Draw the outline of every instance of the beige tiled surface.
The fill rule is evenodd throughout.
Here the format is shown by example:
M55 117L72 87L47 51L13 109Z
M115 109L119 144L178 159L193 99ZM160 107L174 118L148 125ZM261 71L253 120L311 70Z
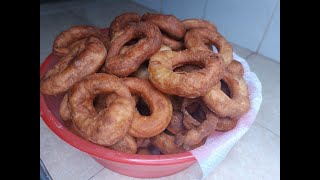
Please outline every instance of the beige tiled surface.
M262 82L263 90L263 100L260 111L253 126L234 147L227 156L226 158L207 179L213 179L217 180L228 179L279 179L280 149L280 104L279 100L280 94L280 65L262 56L256 55L250 51L233 44L234 50L241 57L246 58L251 68L258 76ZM82 24L89 24L102 27L110 22L115 15L125 11L135 11L141 13L145 12L149 10L126 0L122 1L101 0L89 1L79 0L81 1L69 1L60 3L40 5L40 64L50 52L53 39L60 31L73 25ZM40 117L40 156L52 177L57 180L72 179L136 179L121 175L104 168L88 156L67 144L58 137L44 124ZM198 165L195 165L177 174L159 179L197 179L202 175Z

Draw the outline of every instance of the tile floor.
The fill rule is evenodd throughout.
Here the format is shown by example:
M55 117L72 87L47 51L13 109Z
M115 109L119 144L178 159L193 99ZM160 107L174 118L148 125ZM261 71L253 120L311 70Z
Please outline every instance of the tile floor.
M237 179L268 179L273 180L280 179L280 72L280 64L260 55L255 54L250 51L235 44L233 44L236 53L247 60L252 70L257 74L261 81L263 86L263 100L260 111L252 127L234 147L229 153L226 158L207 179L221 180L226 179L230 180ZM54 37L61 31L73 25L84 24L88 24L103 27L109 24L115 15L119 14L126 11L134 11L141 14L147 11L153 11L127 0L118 1L104 0L97 0L91 1L80 0L55 3L40 4L40 64L51 51L51 47ZM54 134L43 122L40 117L40 156L47 169L54 180L85 180L90 179L94 180L111 179L136 179L121 175L104 168L88 156L67 144ZM201 176L200 167L196 164L177 174L158 179L197 179Z

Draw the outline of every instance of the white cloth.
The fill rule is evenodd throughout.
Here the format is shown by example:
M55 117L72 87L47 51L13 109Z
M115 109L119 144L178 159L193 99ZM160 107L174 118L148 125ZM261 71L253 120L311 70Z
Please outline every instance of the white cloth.
M244 79L246 80L249 92L250 101L251 105L249 112L239 119L238 123L235 128L227 132L215 132L209 136L205 144L202 146L191 151L193 155L197 160L202 170L203 178L207 177L219 164L226 156L231 149L236 143L248 130L254 121L259 110L262 100L262 88L261 83L255 73L251 72L248 64L245 60L234 53L234 59L240 61L244 68Z

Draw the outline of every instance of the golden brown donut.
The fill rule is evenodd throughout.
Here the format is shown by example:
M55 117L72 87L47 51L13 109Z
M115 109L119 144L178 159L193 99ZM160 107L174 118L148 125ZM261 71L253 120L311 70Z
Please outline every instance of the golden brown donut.
M146 155L152 155L152 152L147 148L138 148L137 153L137 154Z
M124 13L116 17L115 18L111 23L110 27L110 31L109 34L112 40L115 35L115 34L123 30L128 24L132 23L136 23L140 22L141 18L142 17L138 14L134 12L126 12L128 13Z
M40 82L40 89L43 94L52 95L67 91L74 84L82 79L87 75L95 73L103 64L107 55L107 51L105 47L101 41L97 38L91 37L71 50L67 55L63 56L59 62L43 76Z
M173 111L172 117L170 123L167 128L167 130L173 134L175 134L180 133L185 131L186 129L183 124L183 121L184 117L182 112L180 111Z
M238 119L233 119L226 117L222 118L219 118L216 128L216 131L223 131L223 132L231 130L237 125Z
M183 24L179 19L172 15L154 14L149 13L145 13L140 20L150 22L154 24L159 27L160 30L165 33L169 36L177 40L182 39L184 36L186 32L186 30Z
M149 74L149 79L154 86L161 91L168 94L176 95L184 97L193 98L203 95L215 84L220 80L223 74L225 68L224 63L221 56L212 52L208 51L203 51L197 50L193 51L187 50L178 52L172 51L166 51L160 52L151 57L148 68ZM182 72L174 72L173 70L177 67L181 66L187 64L195 64L204 68L190 73Z
M230 64L226 67L226 70L233 74L240 75L238 76L243 76L244 74L244 69L242 65L239 61L233 60L232 60Z
M188 30L192 29L193 28L206 28L210 30L211 31L217 31L217 30L216 26L212 23L208 21L200 19L185 19L187 20L183 20L182 23L183 23L185 28Z
M138 147L141 148L146 148L150 146L151 144L151 142L149 138L136 138L136 142Z
M179 40L174 40L176 39L171 38L166 35L162 33L162 43L171 48L172 50L176 51L185 49L184 42Z
M62 32L55 38L53 45L53 53L58 56L63 56L67 55L76 44L72 44L80 40L91 37L94 37L98 39L104 44L107 49L110 41L109 37L100 32L98 28L90 26L74 26L70 28L69 29Z
M165 95L152 86L152 84L147 80L132 77L122 78L122 80L126 86L127 86L131 93L140 96L148 105L151 112L151 116L143 116L136 110L133 115L133 121L129 130L129 134L135 137L142 138L148 138L156 135L162 132L167 127L170 122L172 115L172 106L169 98Z
M137 152L138 146L137 146L135 138L131 136L128 134L126 134L123 138L114 144L108 147L111 149L126 153L133 154L135 154Z
M116 143L126 135L130 127L135 107L135 103L129 90L119 78L115 76L102 73L104 74L93 74L88 76L76 84L70 89L69 96L69 103L71 112L72 120L82 136L86 139L98 144L106 146L110 146ZM98 113L93 105L93 100L96 95L101 94L110 94L115 93L117 97L109 106L109 107L102 110Z
M221 54L226 65L229 65L233 59L233 50L232 46L219 32L215 31L210 31L209 29L205 28L194 28L189 30L186 34L184 38L184 42L187 49L198 50L209 50L207 41L208 42L213 45L217 48L219 54Z
M175 144L175 136L173 136L169 135L164 132L160 132L162 133L158 135L151 138L150 139L152 144L159 149L161 153L166 154L175 154L180 153L185 151L180 147Z
M62 120L67 121L71 120L71 115L69 103L68 100L69 102L69 98L68 93L66 93L62 100L60 104L59 111L60 116Z
M249 110L250 106L249 95L246 83L243 77L236 75L226 71L222 80L226 83L229 88L231 96L232 97L228 97L219 87L214 86L209 90L207 94L202 97L203 100L211 110L221 117L238 118L244 115Z
M188 104L193 104L191 103L197 102L199 103L206 116L205 120L202 121L200 125L183 133L176 134L176 138L175 142L178 146L182 146L185 150L189 150L194 146L198 144L211 133L215 130L218 121L218 117L212 112L210 111L204 103L197 98L191 99L187 99L185 98L186 103L184 102L186 105L184 106L188 106ZM185 109L182 109L183 114L185 119L188 115L190 119L192 117Z
M158 52L161 47L161 33L159 29L154 25L149 23L144 22L140 22L136 24L130 24L124 29L124 33L119 36L111 42L107 57L106 63L105 63L104 67L107 72L121 77L124 77L136 71L143 62L148 59L157 52ZM135 44L130 46L130 49L123 54L118 54L125 43L134 38L139 38L140 40Z
M189 130L198 127L206 118L205 112L202 111L198 98L197 101L191 100L187 98L184 98L182 103L181 110L183 113L184 118L183 119L183 124L185 128ZM190 102L191 101L193 102Z

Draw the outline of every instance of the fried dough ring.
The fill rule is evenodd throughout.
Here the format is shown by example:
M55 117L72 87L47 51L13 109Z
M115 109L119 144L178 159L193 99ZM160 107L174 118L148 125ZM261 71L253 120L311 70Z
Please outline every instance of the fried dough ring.
M158 135L151 138L150 139L152 144L159 149L161 153L166 154L175 154L179 153L184 152L184 149L183 149L175 144L175 136L173 136L169 135L164 132L162 132L162 133Z
M58 56L64 56L68 54L76 44L73 44L80 40L91 37L94 37L98 39L103 43L106 48L108 48L110 40L109 37L100 32L98 28L90 26L74 26L70 28L69 29L62 32L55 38L53 45L53 53Z
M147 148L138 148L137 153L137 154L146 155L152 155L152 152Z
M186 129L183 124L183 121L184 117L182 112L180 111L173 111L172 117L170 123L166 129L173 134L175 134L180 133L185 131Z
M172 51L166 51L160 52L150 58L148 69L149 73L149 79L154 86L161 91L168 94L178 95L179 96L193 98L203 95L216 83L220 80L223 74L225 67L222 58L219 54L215 54L209 51L199 51L197 50L193 51L187 50L178 52ZM184 65L185 64L195 64L199 65L204 68L190 73L180 72L172 72L177 67Z
M154 14L149 13L145 13L140 20L150 22L154 24L159 27L160 30L165 33L169 36L177 40L179 40L183 38L186 32L186 30L183 24L179 19L172 15Z
M88 76L76 84L70 89L69 100L72 120L83 137L88 140L100 145L111 146L124 137L127 133L130 127L135 106L134 101L128 89L118 77L106 74L94 74ZM101 110L98 114L93 105L93 100L96 95L101 94L109 94L114 93L118 96L109 106L108 108Z
M219 118L219 120L216 127L216 131L223 131L223 132L231 130L237 125L238 119L233 119L226 117L222 118Z
M111 43L108 53L106 62L104 66L105 69L108 73L123 77L127 76L132 73L136 71L143 62L148 59L157 52L158 52L161 47L161 33L159 29L154 25L149 23L144 22L140 22L136 24L131 24L126 27L123 34L120 35L115 39ZM128 51L123 54L119 54L120 51L124 44L134 38L142 38L136 44L132 45Z
M123 30L128 24L132 23L136 23L140 22L141 18L142 17L138 14L134 12L127 12L129 13L124 13L114 18L115 19L111 22L110 29L110 34L109 34L111 39L113 39L114 36L118 36L116 34Z
M60 61L51 69L47 72L40 82L40 89L43 94L52 95L67 91L69 88L82 79L87 75L95 73L103 64L107 55L107 51L105 47L99 39L91 37L71 50L67 55L62 57Z
M108 147L111 149L126 153L133 154L135 154L136 153L138 148L135 138L131 136L128 134L126 134L123 138L114 144Z
M212 111L216 113L219 117L239 118L245 114L249 110L250 106L249 95L247 86L245 80L240 76L231 73L226 71L222 79L228 86L231 93L231 98L226 95L223 91L221 91L220 87L213 86L211 90L209 90L207 94L202 97L202 99Z
M224 61L226 65L229 65L233 59L233 50L232 46L219 32L215 31L210 31L209 29L205 28L194 28L189 30L186 34L184 38L184 42L187 49L198 50L211 50L209 49L208 48L208 43L209 43L215 46L223 58Z
M211 31L217 31L217 30L216 26L212 23L208 21L200 19L186 19L181 22L183 23L185 28L188 30L195 28L206 28L210 30Z
M164 34L162 34L162 43L166 45L167 46L169 46L172 50L177 51L185 49L185 47L183 41L176 40L171 38Z
M68 93L66 93L62 100L60 104L59 111L60 116L62 120L67 121L71 120L71 113L69 104L68 100L69 102L69 98Z
M140 96L148 105L151 112L151 116L143 116L136 110L133 115L133 120L131 126L129 130L129 134L135 137L142 138L148 138L156 135L162 132L167 127L170 122L172 115L172 106L169 98L165 95L152 86L152 85L149 81L138 78L128 77L122 79L125 85L127 86L131 93Z
M206 115L206 119L197 127L193 129L191 129L184 133L180 133L176 135L176 139L175 143L179 146L182 145L182 146L185 150L189 150L194 146L198 144L212 132L215 130L218 121L218 117L212 112L208 109L206 105L201 101L198 100L201 100L197 98L191 99L185 98L183 103L183 107L185 107L195 102L197 102L200 104L201 108L205 113ZM184 118L189 117L189 118L193 118L186 110L182 108L182 111L184 115Z
M151 144L151 142L149 138L136 138L136 142L138 147L141 148L146 148L150 146Z
M242 65L239 61L233 60L232 60L230 64L226 67L226 70L233 74L234 74L238 75L242 77L244 74L244 69Z

